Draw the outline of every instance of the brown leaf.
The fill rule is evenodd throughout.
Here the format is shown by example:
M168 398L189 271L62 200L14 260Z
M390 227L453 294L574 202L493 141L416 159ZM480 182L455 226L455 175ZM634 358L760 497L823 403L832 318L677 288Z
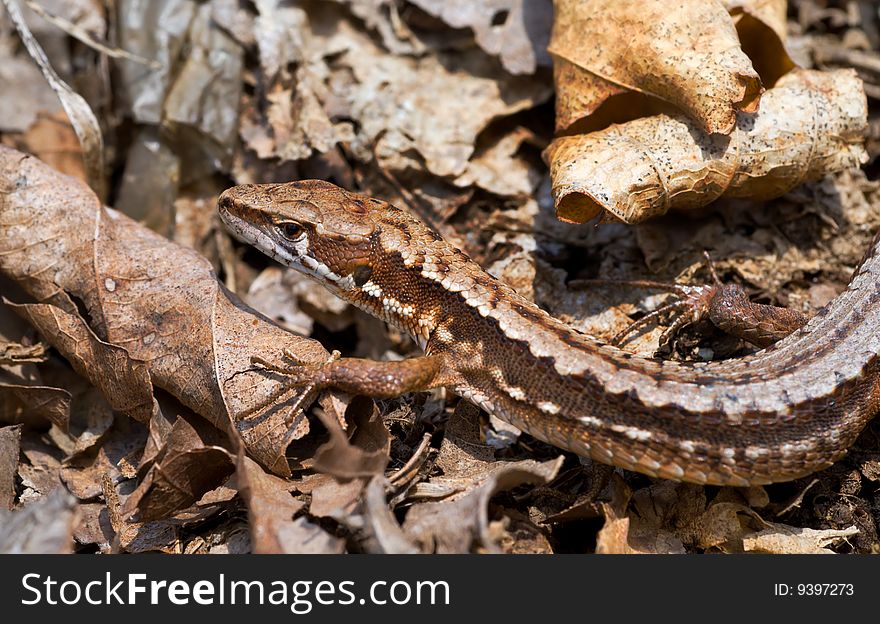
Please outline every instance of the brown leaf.
M332 518L338 521L342 521L353 513L356 509L362 493L367 483L367 479L363 478L353 479L341 482L329 475L315 475L315 477L322 477L321 481L315 485L311 491L311 502L309 506L309 512L311 516Z
M656 513L662 514L667 500L664 496L658 496L658 504L645 514L628 512L632 492L618 475L614 473L612 477L611 488L612 498L610 502L601 504L605 517L605 523L597 536L596 552L602 554L680 554L685 552L683 544L664 524L662 516ZM678 485L667 481L671 487Z
M39 440L26 436L21 442L21 451L24 455L26 460L19 463L18 470L19 477L22 483L23 490L19 498L19 504L26 504L42 498L61 485L60 471L62 454L58 449Z
M334 418L321 418L330 433L330 441L318 449L313 466L316 471L326 473L342 479L351 479L382 474L388 462L391 438L378 411L371 401L359 401L352 403L349 409L353 413L354 429L350 441Z
M123 346L133 360L144 362L153 383L165 389L223 431L233 421L250 454L279 474L290 474L284 452L290 442L308 433L308 422L301 413L302 395L291 388L273 408L255 411L280 389L285 379L254 369L250 357L258 353L269 360L281 360L286 348L304 362L323 363L329 356L319 343L290 334L249 309L219 284L208 261L193 251L174 244L121 215L103 207L83 185L55 173L36 160L0 146L0 271L13 279L39 301L52 304L71 315L79 314L67 293L79 299L88 312L90 329L105 343ZM15 224L32 224L25 229ZM51 318L62 318L53 311Z
M18 4L11 0L1 0L6 7L7 12L29 54L39 67L45 78L60 100L65 112L79 139L85 168L92 186L99 197L104 197L106 190L104 175L104 151L103 138L98 120L85 99L60 78L51 65L40 45L32 34L20 11Z
M295 515L303 509L304 503L294 498L290 493L291 483L267 473L257 464L243 455L239 455L237 466L240 492L248 507L248 513L251 529L251 540L253 553L300 553L341 553L344 549L344 541L331 535L303 516L294 519Z
M759 113L739 113L737 123L730 137L705 134L686 118L661 115L628 122L594 133L557 138L545 152L551 167L554 202L559 219L582 223L605 211L614 218L633 224L664 213L669 209L686 210L704 206L721 196L766 199L781 195L804 181L818 179L830 173L857 166L867 159L863 144L867 126L867 108L862 84L852 70L821 72L801 70L787 75L765 93Z
M127 499L123 515L127 516L137 509L139 521L147 522L164 518L195 503L207 492L221 485L234 470L234 463L231 455L225 448L209 442L209 438L219 439L220 431L209 432L207 425L199 431L182 416L178 416L149 470L137 488Z
M38 385L29 385L11 384L0 381L0 422L12 424L21 423L40 429L48 421L63 429L67 429L70 410L71 396L66 390Z
M141 422L147 422L152 414L154 402L148 369L144 363L133 360L125 349L100 340L80 317L48 304L14 304L4 299L3 303L9 306L38 329L48 342L65 356L76 371L100 389L112 408Z
M21 426L0 427L0 511L13 509L15 500L15 477L18 471L21 430Z
M710 133L729 133L734 127L737 111L756 111L762 88L760 78L740 46L732 20L719 2L700 0L686 0L671 6L662 0L608 3L601 0L557 0L549 51L554 57L557 86L557 129L568 128L574 121L591 114L609 97L627 88L670 102L696 120L701 128ZM603 42L592 46L587 42Z
M97 545L101 552L105 553L110 551L110 544L115 534L110 522L106 506L102 503L88 503L78 505L77 522L73 531L73 537L77 544L84 545Z
M543 176L543 171L533 166L526 160L517 156L524 142L532 141L536 138L531 131L523 127L517 127L512 131L503 135L492 144L476 152L469 162L464 173L454 181L457 186L463 187L473 184L498 195L507 196L531 196Z
M55 444L66 453L68 459L81 453L88 452L91 448L100 443L103 437L113 425L114 417L112 409L98 389L91 385L78 389L73 398L72 417L67 433L58 427L54 427L50 430L48 435ZM76 377L84 387L85 382Z
M76 501L64 488L57 488L53 493L23 508L13 511L0 510L0 553L9 554L62 554L71 552L73 531L76 520Z
M58 111L53 114L39 113L35 123L29 127L23 138L23 146L26 151L33 154L60 172L76 177L87 182L87 173L84 166L82 148L74 130L64 112Z
M101 480L105 474L109 474L114 481L127 478L121 474L120 465L121 461L135 462L142 451L146 440L146 428L136 422L124 419L119 419L93 455L80 455L65 463L61 469L61 478L71 493L81 500L91 499L101 494Z

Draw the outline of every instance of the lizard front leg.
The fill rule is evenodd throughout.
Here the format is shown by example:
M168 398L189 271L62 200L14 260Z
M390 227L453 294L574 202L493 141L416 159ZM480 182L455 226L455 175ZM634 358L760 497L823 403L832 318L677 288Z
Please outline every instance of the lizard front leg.
M333 388L347 392L377 398L392 398L406 393L430 389L449 383L448 369L444 355L429 355L397 361L382 361L357 358L342 358L322 364L272 363L257 357L252 358L253 362L263 369L286 376L284 387L288 388L308 385L317 390Z

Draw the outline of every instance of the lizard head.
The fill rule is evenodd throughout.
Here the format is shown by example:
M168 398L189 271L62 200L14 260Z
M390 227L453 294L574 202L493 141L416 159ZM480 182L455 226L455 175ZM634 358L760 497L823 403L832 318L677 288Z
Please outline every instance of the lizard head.
M383 215L401 212L384 202L344 190L330 183L318 180L306 180L289 183L236 186L223 192L219 199L220 216L230 231L239 239L254 246L267 255L314 278L337 294L348 300L355 298L362 287L369 282L374 266L382 260L378 242Z

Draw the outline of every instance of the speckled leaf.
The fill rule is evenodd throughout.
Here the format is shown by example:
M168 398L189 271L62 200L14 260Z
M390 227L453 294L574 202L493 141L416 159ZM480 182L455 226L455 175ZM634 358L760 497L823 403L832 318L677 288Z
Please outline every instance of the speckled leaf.
M762 88L760 78L740 46L734 23L722 4L716 0L687 0L670 5L662 0L627 0L616 2L597 0L556 0L554 24L549 50L554 57L557 86L557 129L566 128L579 119L591 114L609 97L624 90L635 90L671 103L699 122L699 126L711 133L729 133L733 128L737 111L756 111Z
M759 113L738 113L737 123L730 137L706 134L687 118L662 115L630 121L599 132L557 138L545 152L550 163L554 201L558 218L566 221L582 223L605 211L613 218L632 223L643 221L672 209L685 210L706 205L721 196L766 199L779 196L803 182L858 165L868 158L863 145L867 129L867 104L861 81L851 69L826 72L801 70L790 73L764 95Z

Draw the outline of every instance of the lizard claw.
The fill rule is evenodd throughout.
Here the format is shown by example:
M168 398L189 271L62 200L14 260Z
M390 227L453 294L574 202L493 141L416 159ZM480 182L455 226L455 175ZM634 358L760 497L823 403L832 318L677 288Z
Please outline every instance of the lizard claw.
M251 363L258 369L283 375L285 378L276 389L261 401L248 409L238 414L239 418L246 419L265 410L292 392L297 393L294 408L290 413L295 414L319 392L326 386L327 372L327 367L341 356L340 352L334 350L326 363L317 364L303 360L285 347L282 351L283 362L271 362L260 356L251 356Z
M580 286L592 284L613 285L622 285L640 288L649 288L661 290L671 293L677 300L662 306L633 322L612 337L609 342L613 345L620 346L626 343L626 339L638 330L654 323L660 323L667 317L673 318L672 322L661 335L659 341L659 352L667 352L673 340L683 328L708 317L712 303L720 290L728 288L740 288L734 285L726 286L720 280L711 257L705 250L704 255L712 280L712 284L688 285L650 280L611 280L597 279L572 281L570 285Z

